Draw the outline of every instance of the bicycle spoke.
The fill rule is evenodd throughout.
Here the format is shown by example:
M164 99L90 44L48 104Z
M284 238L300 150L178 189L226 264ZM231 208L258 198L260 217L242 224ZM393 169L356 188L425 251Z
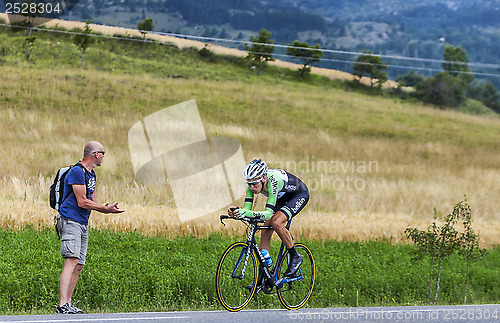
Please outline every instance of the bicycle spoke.
M283 273L287 270L289 259L290 258L287 251L284 255L283 260L279 265L279 272L278 279L281 283L278 287L278 295L281 303L288 309L297 309L303 307L311 295L315 279L315 266L312 254L306 246L302 244L296 244L295 247L297 251L303 258L303 262L298 272L292 277L283 277Z
M232 245L226 250L222 256L217 269L216 278L216 282L217 292L219 300L224 307L231 311L236 311L240 310L248 304L255 291L255 283L257 279L257 268L255 256L252 251L247 255L248 244L239 242Z

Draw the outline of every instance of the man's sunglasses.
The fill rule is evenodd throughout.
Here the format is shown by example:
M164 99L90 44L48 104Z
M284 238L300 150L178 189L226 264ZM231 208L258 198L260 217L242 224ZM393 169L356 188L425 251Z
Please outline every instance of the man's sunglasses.
M105 151L95 151L92 153L103 153L101 154L105 155Z

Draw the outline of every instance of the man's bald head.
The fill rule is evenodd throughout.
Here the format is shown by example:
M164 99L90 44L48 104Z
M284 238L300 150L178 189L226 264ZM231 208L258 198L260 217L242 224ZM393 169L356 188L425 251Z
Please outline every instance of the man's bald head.
M100 143L96 141L90 141L86 143L84 147L84 158L87 157L92 157L93 153L97 151L102 151L103 149L103 145Z

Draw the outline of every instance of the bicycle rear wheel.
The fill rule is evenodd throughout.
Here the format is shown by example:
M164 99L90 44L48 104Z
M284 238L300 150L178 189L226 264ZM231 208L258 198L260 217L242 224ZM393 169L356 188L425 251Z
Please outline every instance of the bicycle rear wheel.
M308 300L313 290L315 279L315 263L311 251L304 245L298 242L295 246L297 251L303 258L303 262L294 277L284 277L283 274L287 269L290 257L289 258L288 250L284 253L283 258L278 268L278 281L283 278L282 282L277 289L278 296L280 301L284 307L291 310L301 308Z
M249 247L247 243L237 242L228 247L222 255L217 268L216 277L216 287L218 299L225 308L230 311L238 311L245 307L252 297L256 289L257 271L257 264L255 254L252 252L247 253Z

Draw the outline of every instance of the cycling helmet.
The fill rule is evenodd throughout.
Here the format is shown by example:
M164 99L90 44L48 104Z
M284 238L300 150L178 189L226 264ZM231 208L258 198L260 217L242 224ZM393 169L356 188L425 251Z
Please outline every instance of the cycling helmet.
M268 168L266 163L260 159L255 159L249 163L244 169L242 173L242 174L246 181L256 178L262 178L265 174L266 176Z

